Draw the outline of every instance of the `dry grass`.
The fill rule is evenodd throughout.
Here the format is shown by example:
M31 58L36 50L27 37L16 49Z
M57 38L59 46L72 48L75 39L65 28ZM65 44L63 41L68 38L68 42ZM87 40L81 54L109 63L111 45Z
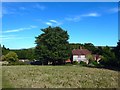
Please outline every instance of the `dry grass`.
M90 68L78 66L31 66L27 65L29 66L4 66L2 67L3 77L4 77L3 80L4 82L4 79L9 81L12 86L12 87L17 88L117 88L118 86L118 73L119 72L105 69ZM4 83L3 86L4 89L6 87Z

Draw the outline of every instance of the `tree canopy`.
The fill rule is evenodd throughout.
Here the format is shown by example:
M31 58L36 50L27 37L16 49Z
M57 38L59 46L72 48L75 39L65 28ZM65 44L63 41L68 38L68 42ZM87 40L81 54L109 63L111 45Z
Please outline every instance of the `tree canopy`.
M9 52L9 53L5 55L5 60L9 62L17 62L18 61L18 57L16 53L12 51Z
M120 39L117 43L117 45L114 50L116 57L116 61L118 66L120 67Z
M35 41L37 45L36 44L35 52L37 57L35 57L46 64L48 63L48 61L52 62L52 64L57 64L55 63L59 62L59 64L63 64L65 61L66 60L70 57L70 52L69 41L68 43L69 36L67 32L68 31L66 31L59 27L53 27L49 26L48 28L42 29L40 29L44 32L42 34L37 37L36 36L36 41Z

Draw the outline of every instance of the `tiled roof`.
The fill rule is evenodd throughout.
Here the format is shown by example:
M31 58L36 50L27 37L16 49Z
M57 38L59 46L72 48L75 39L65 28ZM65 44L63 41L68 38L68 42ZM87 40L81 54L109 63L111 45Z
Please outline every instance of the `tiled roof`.
M72 50L72 54L75 55L87 55L92 53L88 50L86 49L74 49L76 50Z

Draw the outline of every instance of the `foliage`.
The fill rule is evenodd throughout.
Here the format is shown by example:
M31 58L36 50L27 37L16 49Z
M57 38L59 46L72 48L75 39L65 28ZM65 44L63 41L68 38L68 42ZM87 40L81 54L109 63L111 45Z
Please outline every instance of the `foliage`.
M35 58L35 56L34 49L30 48L32 49L28 49L27 54L27 59L32 60L36 59Z
M18 61L18 57L16 53L12 51L9 52L9 53L5 55L5 60L9 62L9 63L13 63Z
M85 66L87 65L86 62L82 61L80 61L80 65Z
M66 60L70 57L70 53L69 42L67 41L69 38L69 36L66 30L65 32L62 28L58 27L51 27L49 26L48 28L42 29L43 33L37 37L36 36L36 41L35 41L37 45L36 46L35 50L36 56L37 59L42 61L44 64L48 64L48 61L53 63L54 64L58 63L61 64L65 63L65 59Z
M96 61L91 61L88 65L88 66L93 67L103 67Z
M73 65L77 65L79 63L77 61L73 61Z
M70 43L70 48L71 50L75 49L79 49L81 45L83 48L83 44L77 43Z
M18 62L11 62L7 65L30 65L24 62L16 61Z
M11 50L17 53L19 59L28 59L32 61L35 59L34 48L31 48L27 49L23 49L15 50Z
M86 56L87 60L89 60L89 63L94 60L93 56L90 54Z
M91 43L86 43L85 42L84 47L90 51L94 54L98 53L97 52L97 48Z
M98 45L96 52L98 53L96 54L102 55L103 53L103 47L99 46Z
M116 62L117 66L120 66L120 39L117 44L117 45L114 50L116 58Z
M105 66L116 66L116 58L114 52L112 52L110 48L107 46L102 49L103 51L102 55L103 57L101 61L100 60L100 64L104 65Z
M6 55L10 50L11 49L7 48L3 45L2 50L2 55Z
M64 64L67 66L72 66L74 64L68 63Z

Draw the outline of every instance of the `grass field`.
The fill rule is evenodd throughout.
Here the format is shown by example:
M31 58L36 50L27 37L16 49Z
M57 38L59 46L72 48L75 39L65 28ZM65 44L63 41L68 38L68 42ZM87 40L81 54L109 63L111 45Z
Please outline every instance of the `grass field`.
M117 88L118 86L118 72L116 71L104 69L91 68L79 66L31 66L27 65L29 66L3 66L2 69L2 80L3 82L2 87L5 88Z

